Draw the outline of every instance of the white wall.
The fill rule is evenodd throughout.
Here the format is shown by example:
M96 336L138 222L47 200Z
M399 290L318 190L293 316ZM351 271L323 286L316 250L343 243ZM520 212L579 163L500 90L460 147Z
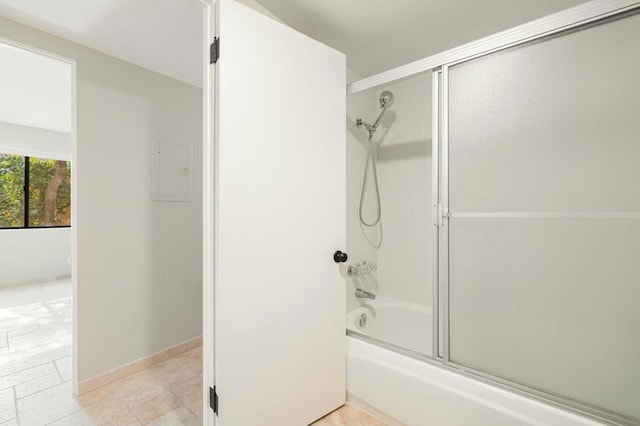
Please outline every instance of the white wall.
M26 229L4 230L0 231L0 257L2 261L2 268L0 268L0 287L13 284L17 284L52 279L59 277L68 276L71 272L71 267L68 262L71 250L71 228L52 228L50 229Z
M71 135L66 132L61 132L32 127L24 126L10 123L0 122L0 153L20 155L69 161L71 160ZM69 98L72 94L69 90Z
M72 77L70 64L47 56L38 54L3 43L0 46L0 90L2 102L0 102L0 122L12 123L20 125L69 133L71 128L71 87Z
M78 217L77 304L79 379L83 381L201 334L201 189L202 172L201 168L202 94L199 89L0 17L0 35L77 60L77 159L73 172L78 184L76 213ZM159 139L194 145L194 203L152 203L150 144Z
M254 0L236 0L237 2L249 7L258 12L279 22L284 23L279 17L274 14L269 10L256 1Z

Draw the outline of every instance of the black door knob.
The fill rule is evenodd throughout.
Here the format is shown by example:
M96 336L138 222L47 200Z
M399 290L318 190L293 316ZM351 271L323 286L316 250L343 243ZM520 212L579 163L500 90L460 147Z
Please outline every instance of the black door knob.
M348 258L347 254L342 252L338 250L334 253L333 258L336 263L342 263L346 262Z

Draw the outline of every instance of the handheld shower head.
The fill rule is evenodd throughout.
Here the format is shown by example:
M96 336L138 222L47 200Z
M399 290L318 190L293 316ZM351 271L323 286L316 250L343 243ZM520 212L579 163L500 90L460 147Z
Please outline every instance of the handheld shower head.
M381 121L383 117L389 108L393 105L394 101L394 96L392 92L388 91L383 91L380 95L379 101L380 107L382 110L376 120L373 124L369 124L365 122L360 118L356 119L356 126L365 128L369 134L369 139L371 140Z
M392 92L388 91L383 91L380 96L379 101L381 109L382 108L388 108L392 106L394 102L394 96Z
M394 96L392 92L388 91L383 91L380 96L379 100L380 106L382 109L377 119L372 126L372 131L370 131L371 137L379 125L383 117L389 108L393 105L394 101Z

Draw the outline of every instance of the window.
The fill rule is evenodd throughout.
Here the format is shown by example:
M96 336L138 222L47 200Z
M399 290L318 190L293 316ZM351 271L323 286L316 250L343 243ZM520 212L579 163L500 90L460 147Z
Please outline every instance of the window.
M71 208L71 165L68 161L49 159L45 159L7 154L0 154L0 228L27 228L60 227L70 226Z

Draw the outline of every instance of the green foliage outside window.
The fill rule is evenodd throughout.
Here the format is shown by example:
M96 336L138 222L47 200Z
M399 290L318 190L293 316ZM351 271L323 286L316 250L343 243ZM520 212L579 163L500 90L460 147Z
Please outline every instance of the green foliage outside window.
M69 226L71 213L71 177L70 162L50 159L44 159L5 154L0 154L0 228L44 227ZM25 218L25 201L28 201L29 215ZM28 177L25 171L29 168ZM27 181L28 187L24 188ZM25 200L25 188L27 196Z
M25 158L20 156L0 154L0 228L24 227L24 188Z

